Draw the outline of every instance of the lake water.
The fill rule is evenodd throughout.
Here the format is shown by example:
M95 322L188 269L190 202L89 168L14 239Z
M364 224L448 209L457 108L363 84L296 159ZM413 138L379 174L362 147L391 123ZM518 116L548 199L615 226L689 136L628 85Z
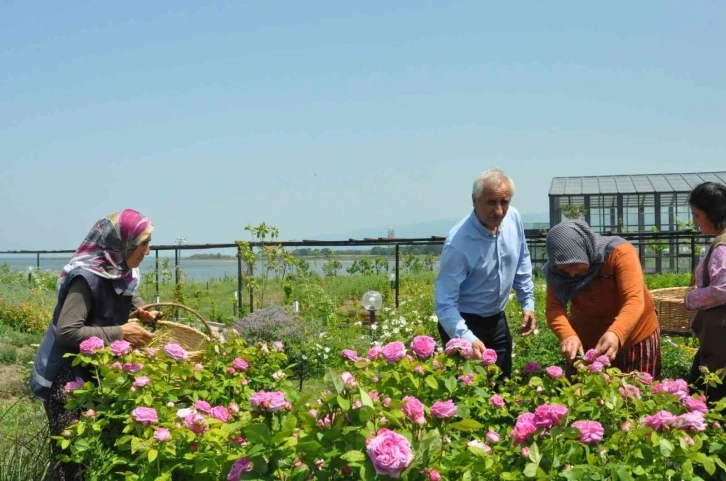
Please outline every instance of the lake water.
M181 258L179 265L182 271L187 274L189 278L198 281L204 281L216 279L237 278L237 260L194 260ZM36 268L36 257L0 256L0 265L6 264L13 269L27 272L29 268ZM40 269L60 272L70 257L40 257ZM313 272L323 273L322 268L326 261L322 259L312 259L307 259ZM149 255L141 265L141 272L154 272L155 260ZM352 264L353 260L342 260L343 268L338 271L338 275L348 275L346 271ZM395 262L392 258L389 262L389 272L393 273L395 269ZM170 258L170 268L174 273L174 259ZM403 271L403 262L399 266ZM438 270L438 261L434 268ZM258 264L257 273L261 268ZM164 259L160 257L160 264Z

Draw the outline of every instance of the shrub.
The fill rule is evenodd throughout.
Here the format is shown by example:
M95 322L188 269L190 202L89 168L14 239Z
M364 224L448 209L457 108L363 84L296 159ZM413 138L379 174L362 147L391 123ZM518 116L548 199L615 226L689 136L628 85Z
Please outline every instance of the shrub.
M5 365L16 364L18 356L17 347L8 345L3 345L0 349L0 364Z

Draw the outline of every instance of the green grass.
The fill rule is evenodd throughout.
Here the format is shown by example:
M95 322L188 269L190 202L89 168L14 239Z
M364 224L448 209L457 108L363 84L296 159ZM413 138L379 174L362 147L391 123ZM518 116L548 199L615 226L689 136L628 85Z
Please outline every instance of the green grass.
M45 479L49 463L49 445L47 419L41 403L25 398L21 398L10 402L0 401L0 481L20 481L41 480Z
M18 355L17 348L14 346L9 346L5 345L5 346L0 347L0 365L9 365L17 363Z

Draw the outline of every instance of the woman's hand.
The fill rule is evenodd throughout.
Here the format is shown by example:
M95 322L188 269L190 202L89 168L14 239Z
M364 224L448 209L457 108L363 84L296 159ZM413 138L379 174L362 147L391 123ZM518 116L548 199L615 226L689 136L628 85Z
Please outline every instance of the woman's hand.
M154 335L135 322L129 322L121 326L123 337L123 339L131 343L135 347L142 347L150 342Z
M577 354L584 355L584 352L582 344L578 336L574 335L567 338L561 342L560 351L561 355L569 362L573 362L577 355Z
M147 311L141 308L137 309L137 317L140 321L149 323L157 320L164 314L159 311Z
M618 337L615 333L611 331L607 331L600 339L595 349L598 356L603 354L608 356L608 358L612 361L615 357L620 347L620 342Z

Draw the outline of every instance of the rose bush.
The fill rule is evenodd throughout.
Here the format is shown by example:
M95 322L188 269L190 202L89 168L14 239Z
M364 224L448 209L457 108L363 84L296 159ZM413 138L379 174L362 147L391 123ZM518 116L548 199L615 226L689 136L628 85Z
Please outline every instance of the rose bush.
M215 480L400 479L407 480L460 479L602 479L607 480L726 479L726 435L723 431L725 402L709 406L681 380L656 381L637 373L624 375L591 353L577 363L578 373L569 380L559 367L533 364L510 380L502 381L492 353L478 361L471 358L471 346L460 340L432 350L435 340L421 337L375 345L366 353L351 349L335 354L345 368L326 372L329 389L310 399L299 399L287 380L291 371L281 345L249 345L233 334L224 342L212 342L200 364L171 348L152 353L103 348L74 356L74 363L86 365L98 374L98 385L79 382L71 386L69 408L85 412L59 441L70 459L85 464L88 479L171 480ZM122 368L126 365L141 366L134 374Z

